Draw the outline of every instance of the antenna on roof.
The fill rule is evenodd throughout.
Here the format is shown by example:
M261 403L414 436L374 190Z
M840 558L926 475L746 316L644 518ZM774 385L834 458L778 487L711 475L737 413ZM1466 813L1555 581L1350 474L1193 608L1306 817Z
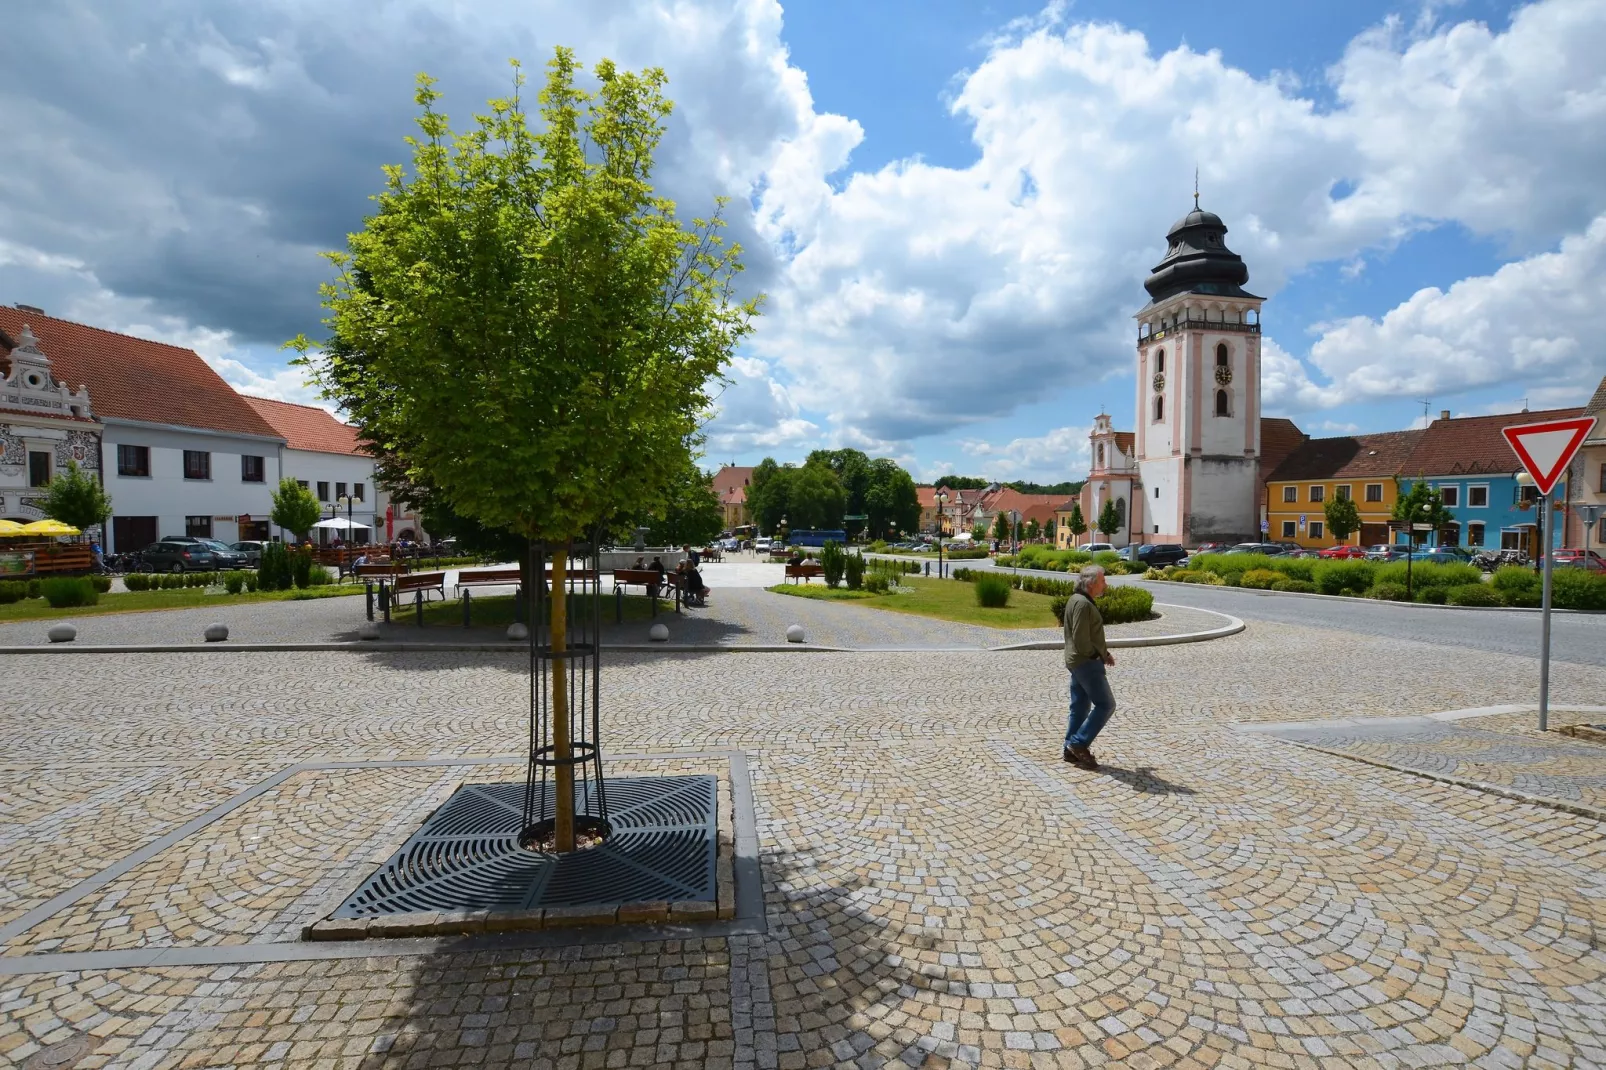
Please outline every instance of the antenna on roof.
M1199 207L1199 170L1196 163L1194 182L1194 189L1193 194L1196 211Z
M1430 414L1432 401L1432 397L1422 397L1414 400L1419 401L1423 406L1423 417L1425 421Z

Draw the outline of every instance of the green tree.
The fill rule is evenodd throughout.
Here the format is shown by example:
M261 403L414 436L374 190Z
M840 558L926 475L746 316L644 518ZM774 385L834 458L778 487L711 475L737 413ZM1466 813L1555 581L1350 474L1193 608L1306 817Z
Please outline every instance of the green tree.
M58 471L47 485L39 507L45 516L82 530L103 524L112 513L112 502L98 478L82 470L76 461L68 460L65 471Z
M1051 542L1055 541L1056 529L1056 521L1052 516L1043 523L1042 532L1044 538Z
M835 450L814 450L807 457L803 467L821 466L829 468L845 492L844 512L853 515L863 515L869 512L866 499L871 485L871 461L862 451L846 448Z
M987 539L987 528L978 521L971 530L973 541L979 543L984 543Z
M630 515L662 508L712 402L709 392L758 310L757 299L739 303L733 294L741 249L722 243L720 214L683 226L673 203L656 195L649 179L670 109L661 69L630 74L604 59L595 68L596 93L577 88L574 53L559 48L550 64L535 131L521 100L522 74L516 72L512 97L492 101L473 129L454 135L431 78L421 75L415 97L421 111L411 170L389 165L377 210L332 258L341 274L323 295L338 344L316 355L305 337L294 342L316 377L411 484L425 484L455 515L550 546L554 589L564 589L570 548ZM551 710L557 758L569 758L570 715L565 673L553 675ZM557 772L556 848L573 850L572 769ZM566 598L552 598L549 633L554 653L566 651Z
M864 512L869 516L868 529L872 536L892 538L900 531L915 531L919 527L921 511L917 487L909 473L890 458L877 458L869 463L867 471L867 490L864 497Z
M1075 503L1067 520L1067 529L1072 536L1072 542L1080 542L1082 536L1087 533L1088 527L1079 503Z
M1433 532L1439 532L1454 520L1454 515L1444 504L1441 492L1419 476L1412 482L1408 491L1398 493L1391 517L1396 523L1408 526L1419 523L1429 524ZM1413 531L1408 537L1412 543L1417 540Z
M1012 531L1009 514L1004 510L996 514L992 530L992 538L1002 543L1010 540Z
M1123 526L1113 498L1108 498L1104 503L1097 522L1097 529L1108 540Z
M1040 537L1041 529L1038 521L1034 518L1026 520L1023 530L1025 539L1036 539Z
M1342 543L1360 527L1360 517L1358 508L1352 498L1335 496L1324 503L1323 509L1327 534L1333 538L1336 544Z
M777 532L784 516L789 530L841 528L846 495L832 470L822 465L795 467L787 464L765 472L762 482L755 478L749 488L749 506L755 521L764 532Z
M648 539L652 545L665 546L702 545L713 539L724 527L723 511L712 485L712 476L704 473L689 461L674 475L663 503L656 514L646 519L643 524L649 528Z
M272 496L272 509L269 517L275 525L299 538L304 538L322 516L322 505L309 489L301 486L296 480L288 477L282 479Z
M952 490L968 490L983 489L990 484L988 480L978 477L966 477L950 474L937 479L935 486L945 486Z

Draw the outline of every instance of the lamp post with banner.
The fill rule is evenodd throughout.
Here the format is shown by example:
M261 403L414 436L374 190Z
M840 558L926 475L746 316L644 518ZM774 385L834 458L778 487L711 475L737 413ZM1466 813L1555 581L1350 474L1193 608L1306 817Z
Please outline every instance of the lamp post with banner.
M944 516L945 506L949 496L944 490L939 490L934 494L934 499L937 505L937 533L939 553L939 579L944 577L943 548L944 524Z

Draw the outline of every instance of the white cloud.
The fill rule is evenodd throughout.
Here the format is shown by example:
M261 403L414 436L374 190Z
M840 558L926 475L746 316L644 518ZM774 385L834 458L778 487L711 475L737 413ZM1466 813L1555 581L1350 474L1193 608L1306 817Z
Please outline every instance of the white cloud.
M1058 482L1085 473L1089 464L1089 426L1066 426L1053 429L1040 436L1018 437L1002 445L979 439L962 439L958 445L970 457L981 463L989 478L1000 480L1028 479L1049 482Z

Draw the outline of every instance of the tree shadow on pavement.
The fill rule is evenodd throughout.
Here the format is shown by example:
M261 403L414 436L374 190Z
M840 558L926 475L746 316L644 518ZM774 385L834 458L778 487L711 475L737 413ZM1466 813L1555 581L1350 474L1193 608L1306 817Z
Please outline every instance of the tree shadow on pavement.
M1136 792L1145 794L1168 795L1195 795L1195 791L1187 786L1170 782L1157 774L1152 766L1139 766L1131 770L1107 763L1100 763L1099 772L1125 784Z

